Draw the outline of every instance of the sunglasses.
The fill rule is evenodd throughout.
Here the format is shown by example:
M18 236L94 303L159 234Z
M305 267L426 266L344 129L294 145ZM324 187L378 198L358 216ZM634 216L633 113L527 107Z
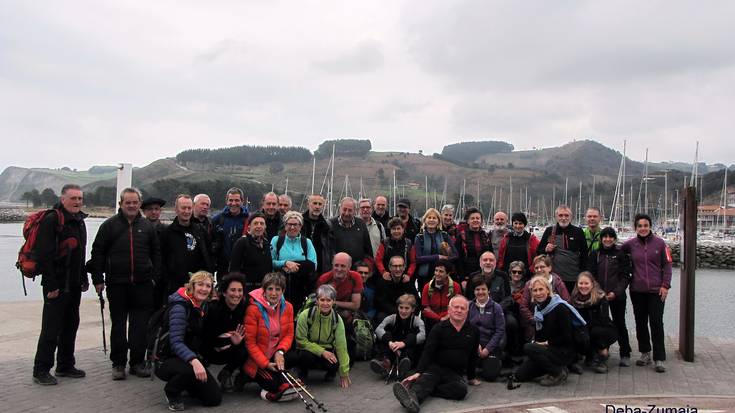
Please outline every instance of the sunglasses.
M523 271L513 270L510 272L513 274L523 274Z

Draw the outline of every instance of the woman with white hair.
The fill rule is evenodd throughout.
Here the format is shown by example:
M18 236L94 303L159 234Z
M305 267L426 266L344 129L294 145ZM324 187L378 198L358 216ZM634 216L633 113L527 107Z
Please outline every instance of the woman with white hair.
M296 355L300 379L305 381L310 370L316 369L326 371L324 378L328 381L332 380L339 371L340 378L340 386L345 389L352 383L349 377L350 363L344 322L334 308L337 292L330 284L323 284L316 289L316 302L312 307L301 312L297 318L296 335L297 348Z

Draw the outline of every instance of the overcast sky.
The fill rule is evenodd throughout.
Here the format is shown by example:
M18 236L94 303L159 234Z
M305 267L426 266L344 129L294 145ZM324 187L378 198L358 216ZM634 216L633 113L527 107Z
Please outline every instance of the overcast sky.
M271 1L148 1L26 1L0 0L0 170L10 165L86 168L92 165L131 162L138 167L188 148L251 145L301 145L313 150L326 138L370 138L375 150L439 152L445 143L491 139L510 141L517 149L554 146L587 137L619 150L627 138L630 157L641 161L648 146L651 160L693 161L695 140L700 140L700 161L735 163L735 146L731 137L735 124L735 2L616 1L612 2L552 1Z

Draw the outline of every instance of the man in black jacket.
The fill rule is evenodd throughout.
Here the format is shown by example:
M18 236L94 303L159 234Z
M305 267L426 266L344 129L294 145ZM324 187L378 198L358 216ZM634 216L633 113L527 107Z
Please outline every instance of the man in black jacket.
M153 224L141 215L140 210L142 199L140 191L135 188L125 188L120 195L119 209L117 214L103 222L98 231L92 246L92 256L87 269L92 275L92 281L99 296L106 287L110 316L112 323L110 334L112 370L112 380L122 380L126 378L125 366L127 362L127 353L130 348L130 374L142 377L150 377L150 370L145 366L146 335L148 322L153 310L154 284L160 281L161 254L158 234ZM126 320L130 324L126 330Z
M86 230L84 219L87 215L82 212L83 194L79 185L67 184L62 188L60 203L54 206L55 212L48 213L39 225L35 247L39 261L44 304L42 318L42 325L34 361L33 374L33 382L42 385L56 385L58 380L49 373L54 364L54 352L57 359L56 376L62 377L81 378L85 376L85 372L76 368L74 354L76 335L79 324L79 309L81 293L87 290L89 285L84 267L86 244ZM59 227L60 218L63 218L63 226Z
M476 377L476 367L478 354L479 336L479 330L467 321L469 303L465 297L457 295L450 300L448 312L449 318L437 324L430 332L424 349L415 373L401 382L394 384L393 389L394 394L404 408L413 413L419 412L421 403L431 395L454 400L461 400L466 396L468 389L467 385L479 385L480 381ZM466 374L467 382L462 376Z
M207 238L201 225L195 224L192 217L193 203L190 195L179 195L175 202L175 208L176 216L173 221L162 234L161 241L162 269L163 279L166 283L168 295L172 293L189 281L190 275L200 270L212 272L214 267L211 257Z
M414 242L416 235L421 231L421 221L410 214L411 210L411 203L406 197L397 201L397 216L401 218L404 228L405 237L413 242Z
M555 212L557 222L554 226L547 227L537 249L537 255L548 254L552 259L553 264L552 268L553 272L559 275L570 293L575 285L578 274L587 269L586 263L588 252L586 239L582 229L571 224L571 209L566 205L560 205Z
M359 261L364 261L373 267L374 262L372 246L369 233L365 224L359 219L355 218L357 206L357 202L351 197L344 197L340 203L339 216L332 218L328 221L330 229L329 236L329 253L332 257L339 252L344 252L350 255L353 263Z
M317 254L317 265L314 273L318 275L329 270L329 264L332 258L327 250L328 239L329 235L329 225L323 215L323 210L325 203L324 197L319 194L314 194L308 197L308 210L302 213L304 219L304 223L301 230L301 235L310 238Z

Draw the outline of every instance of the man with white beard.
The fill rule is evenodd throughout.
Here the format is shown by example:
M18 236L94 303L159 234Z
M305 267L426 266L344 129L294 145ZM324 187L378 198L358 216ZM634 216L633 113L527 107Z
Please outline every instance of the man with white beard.
M579 273L586 270L587 245L584 233L581 228L571 224L571 209L566 205L561 205L555 210L556 224L546 228L537 250L537 255L548 254L552 260L552 271L560 276L569 292L573 290Z
M491 240L493 248L493 251L499 251L500 243L505 235L509 231L507 223L508 223L508 217L506 213L500 211L495 214L493 218L493 225L490 231Z

